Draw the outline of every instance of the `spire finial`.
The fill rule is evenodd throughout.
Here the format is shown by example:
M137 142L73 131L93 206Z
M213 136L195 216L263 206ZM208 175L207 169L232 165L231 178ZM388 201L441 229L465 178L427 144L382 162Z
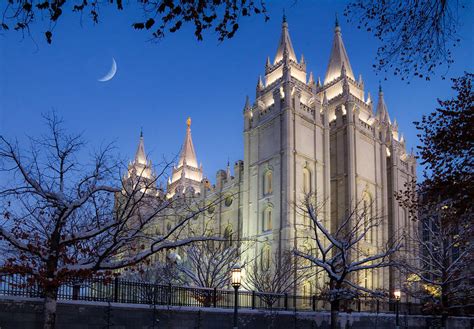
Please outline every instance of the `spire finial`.
M191 119L192 118L188 117L186 123L188 128L190 128L191 124Z
M379 93L382 93L383 92L381 82L379 79Z
M314 80L313 72L311 70L309 77L308 85L309 83L309 85L313 85L315 83Z
M283 12L282 23L287 23L286 17L285 8L283 8Z
M246 99L244 107L244 110L246 110L250 109L250 100L248 95L246 95Z
M257 88L258 90L262 90L264 87L263 83L262 78L260 75L257 83Z
M140 138L143 138L143 127L141 127L140 132Z
M336 28L340 27L339 24L337 12L335 14L335 26Z

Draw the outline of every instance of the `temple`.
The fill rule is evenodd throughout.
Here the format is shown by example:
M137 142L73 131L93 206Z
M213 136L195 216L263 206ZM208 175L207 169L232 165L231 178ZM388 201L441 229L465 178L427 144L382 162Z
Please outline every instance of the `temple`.
M235 161L232 175L230 166L217 172L214 185L203 174L203 168L198 163L191 135L191 119L187 120L185 138L178 162L172 170L166 193L169 199L185 194L206 202L218 196L224 196L224 202L206 212L202 220L212 220L214 230L231 240L256 239L260 242L245 252L247 257L256 260L254 266L265 266L268 255L281 253L296 247L315 250L307 218L295 207L307 193L312 193L323 204L319 217L327 227L334 230L351 209L362 202L366 212L379 215L383 222L373 229L368 238L363 241L362 247L366 253L375 253L399 232L414 230L414 224L409 221L407 210L400 206L394 194L416 176L416 161L414 155L407 152L404 138L399 132L396 120L391 121L381 86L379 87L376 111L370 94L366 93L361 74L356 80L343 40L341 28L336 21L334 36L324 80L314 78L313 73L307 73L305 57L301 55L299 62L290 37L288 22L284 18L276 54L273 61L267 58L263 76L258 77L254 101L247 97L243 110L243 137L244 141L243 160ZM357 278L359 284L370 289L393 290L395 286L400 287L400 277L391 268L360 272ZM153 175L143 149L142 137L132 168L147 175ZM303 283L302 294L312 294L323 286L324 277L316 276Z

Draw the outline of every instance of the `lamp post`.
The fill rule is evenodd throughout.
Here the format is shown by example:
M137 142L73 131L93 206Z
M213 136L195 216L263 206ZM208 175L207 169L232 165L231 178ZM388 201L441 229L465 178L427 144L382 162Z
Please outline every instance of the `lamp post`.
M241 284L241 269L239 265L236 265L232 268L231 273L231 283L234 288L235 292L234 299L234 313L233 324L233 328L236 329L238 328L238 290Z
M400 327L399 324L399 308L401 296L401 291L398 289L397 288L394 292L394 296L396 301L396 328L398 329Z

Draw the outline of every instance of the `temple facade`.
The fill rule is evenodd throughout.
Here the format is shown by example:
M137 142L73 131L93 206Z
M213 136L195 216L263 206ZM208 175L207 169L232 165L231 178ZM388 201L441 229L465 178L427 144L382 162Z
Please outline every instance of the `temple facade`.
M320 204L319 217L326 227L334 230L351 209L363 203L367 213L375 214L383 220L361 244L366 253L375 253L399 232L414 229L406 210L399 205L394 195L408 181L416 177L416 162L413 154L407 153L404 137L400 134L396 120L391 120L381 87L379 87L376 106L370 94L366 93L361 75L356 79L344 45L340 26L336 23L329 61L323 81L314 78L312 72L307 73L304 55L298 60L290 38L288 23L284 19L276 54L273 60L267 58L263 77L257 78L256 95L252 102L248 97L243 110L243 135L244 141L243 160L235 161L233 166L217 172L214 184L203 176L203 168L198 163L191 136L191 120L186 121L186 133L179 160L172 172L164 195L170 199L189 194L205 203L220 197L223 201L209 208L202 216L202 221L210 221L216 232L233 241L250 239L259 241L251 248L246 250L247 256L259 263L267 263L268 258L294 248L314 249L307 216L298 209L305 194L312 193ZM370 289L392 290L400 285L400 278L389 269L359 273L358 283ZM136 172L133 163L146 167L150 163L145 155L142 136L136 158L129 168L129 172ZM303 293L312 294L324 285L322 277L316 277L303 285ZM164 231L166 223L160 223Z

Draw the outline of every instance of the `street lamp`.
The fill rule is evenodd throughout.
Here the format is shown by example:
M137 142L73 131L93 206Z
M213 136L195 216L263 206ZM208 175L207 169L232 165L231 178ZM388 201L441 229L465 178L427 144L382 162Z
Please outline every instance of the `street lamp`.
M231 270L231 283L234 288L235 292L234 301L234 311L233 328L236 329L238 328L238 322L237 318L238 314L238 290L241 284L241 270L240 266L236 264Z
M398 329L399 327L399 307L401 296L401 291L398 289L397 288L394 292L394 296L396 300L396 328Z

